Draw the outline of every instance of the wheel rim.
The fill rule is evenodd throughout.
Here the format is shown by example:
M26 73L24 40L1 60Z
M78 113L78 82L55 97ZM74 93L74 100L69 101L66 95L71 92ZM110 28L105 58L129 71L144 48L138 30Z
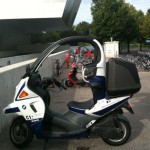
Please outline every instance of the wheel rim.
M117 139L109 139L110 141L115 142L119 142L123 140L126 136L127 135L127 131L125 126L121 121L120 123L121 129L120 130L122 131L120 131L122 134L121 138Z
M12 139L15 143L20 144L24 142L27 138L28 134L29 130L28 132L28 127L26 123L18 122L15 124L14 124L13 128L12 126L11 135Z

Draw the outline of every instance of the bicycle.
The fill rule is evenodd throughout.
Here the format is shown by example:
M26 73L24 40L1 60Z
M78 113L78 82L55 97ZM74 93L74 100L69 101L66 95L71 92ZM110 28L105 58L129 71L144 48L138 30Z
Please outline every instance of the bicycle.
M61 74L60 67L60 63L61 59L57 58L56 60L55 58L54 67L54 75L58 76L57 77Z

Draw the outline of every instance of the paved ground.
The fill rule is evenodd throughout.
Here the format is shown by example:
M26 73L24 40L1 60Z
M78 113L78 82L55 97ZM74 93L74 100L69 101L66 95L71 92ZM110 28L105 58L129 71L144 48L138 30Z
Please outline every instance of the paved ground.
M76 140L60 140L50 141L47 145L47 150L101 150L99 149L108 150L129 150L127 149L134 150L150 150L150 112L149 114L150 106L150 83L149 85L150 79L150 72L139 72L142 85L142 90L138 93L129 101L133 108L135 113L134 115L127 113L125 114L126 116L130 121L132 129L132 133L130 138L127 143L121 146L117 147L113 147L106 144L99 138L80 139ZM71 87L73 88L68 88L68 90L51 94L52 99L51 101L52 109L59 112L64 112L67 103L72 100L79 100L79 101L88 99L92 97L92 94L89 88L90 87ZM9 129L9 124L3 131L0 135L0 150L16 150L16 149L12 144L9 139L8 131ZM44 142L43 140L39 140L34 137L34 139L30 146L27 148L24 149L26 150L42 150L43 148ZM65 68L64 67L62 77L66 77L66 75L69 70Z

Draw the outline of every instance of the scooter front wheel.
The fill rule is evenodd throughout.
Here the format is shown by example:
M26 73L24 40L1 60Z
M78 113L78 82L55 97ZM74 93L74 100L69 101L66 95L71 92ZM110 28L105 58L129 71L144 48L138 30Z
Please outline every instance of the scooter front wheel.
M68 87L72 87L73 85L73 83L68 79L65 81L65 85Z
M24 148L28 146L32 141L34 134L32 130L30 129L26 123L25 119L22 117L18 117L16 118L15 118L11 124L9 133L11 142L18 148Z
M125 117L123 118L118 118L118 122L120 125L121 136L115 139L106 138L102 138L104 142L110 145L114 146L118 146L124 144L129 138L131 134L131 127L129 122Z

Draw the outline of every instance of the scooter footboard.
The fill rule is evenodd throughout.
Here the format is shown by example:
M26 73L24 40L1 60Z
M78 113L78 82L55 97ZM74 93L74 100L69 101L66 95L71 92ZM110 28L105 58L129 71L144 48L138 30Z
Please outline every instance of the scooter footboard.
M18 107L15 103L12 103L10 104L6 107L3 109L3 113L7 115L12 114L16 114L21 115L21 113Z

